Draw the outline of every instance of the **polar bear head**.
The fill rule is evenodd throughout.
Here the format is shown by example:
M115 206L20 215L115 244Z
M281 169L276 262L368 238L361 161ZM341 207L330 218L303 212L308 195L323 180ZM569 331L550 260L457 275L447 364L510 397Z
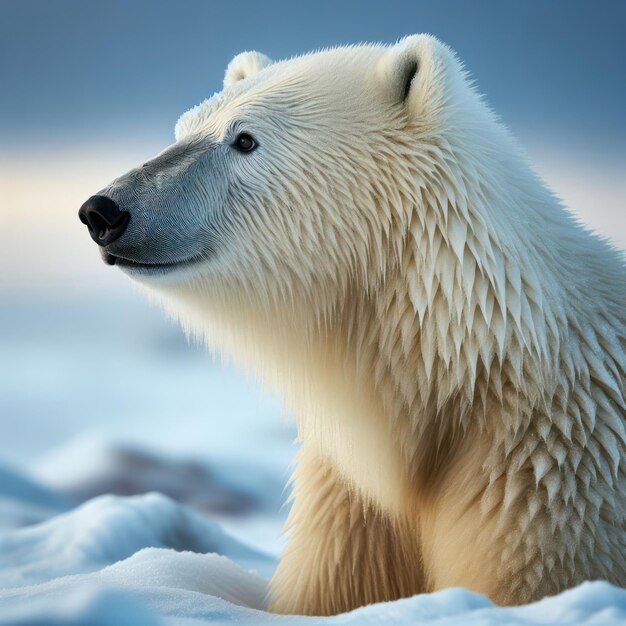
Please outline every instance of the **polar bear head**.
M223 90L183 115L176 125L175 143L155 157L117 179L82 206L81 215L106 262L116 265L136 280L162 290L191 288L217 294L233 294L265 306L288 301L312 308L331 308L347 289L370 290L402 256L407 234L424 198L422 190L440 165L437 155L448 149L448 135L455 109L447 103L460 100L453 92L461 90L465 109L483 111L452 52L431 36L419 35L406 38L394 46L356 46L326 50L275 63L258 52L245 52L235 57L226 70ZM472 115L465 115L454 131L462 133Z

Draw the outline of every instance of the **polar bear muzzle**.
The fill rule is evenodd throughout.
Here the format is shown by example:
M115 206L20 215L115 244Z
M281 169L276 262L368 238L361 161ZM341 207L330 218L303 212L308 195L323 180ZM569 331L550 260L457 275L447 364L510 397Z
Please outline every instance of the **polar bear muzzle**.
M102 258L109 265L115 265L135 278L142 279L176 272L178 279L183 275L189 278L188 266L202 263L212 256L223 239L224 228L221 219L227 199L223 158L217 153L231 151L231 146L223 146L210 139L196 138L176 142L156 156L117 178L86 201L79 210L79 219L87 226L90 236L99 247ZM242 150L254 147L245 142Z

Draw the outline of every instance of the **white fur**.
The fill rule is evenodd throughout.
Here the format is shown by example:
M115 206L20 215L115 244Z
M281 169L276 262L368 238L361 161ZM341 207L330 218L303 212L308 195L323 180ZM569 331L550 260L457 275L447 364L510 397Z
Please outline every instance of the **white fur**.
M227 72L224 91L183 116L176 127L178 141L198 135L222 139L233 120L259 136L260 148L229 183L234 216L224 235L227 244L216 258L158 286L166 306L191 330L284 393L287 408L295 413L305 459L297 479L292 521L297 529L274 581L274 607L279 611L336 612L365 602L461 584L505 603L524 602L594 577L625 585L625 321L626 285L623 256L577 224L531 170L519 149L472 86L453 52L430 36L414 36L392 47L360 46L327 50L274 64L254 53L235 58ZM370 519L399 529L384 547L359 545L360 525ZM334 536L320 535L318 547L306 544L318 531L304 532L311 519ZM419 65L406 100L402 99L410 63ZM376 558L379 574L357 563ZM354 520L337 531L337 514ZM343 570L346 559L355 564L352 573ZM416 555L400 563L398 553Z

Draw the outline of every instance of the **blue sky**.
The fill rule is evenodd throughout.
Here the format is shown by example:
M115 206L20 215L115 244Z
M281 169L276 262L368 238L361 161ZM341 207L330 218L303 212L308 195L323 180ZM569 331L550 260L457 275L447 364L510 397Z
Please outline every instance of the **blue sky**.
M588 147L597 154L626 153L626 81L623 76L626 58L626 2L606 0L599 2L526 0L520 3L501 0L406 2L293 2L113 0L98 3L85 0L0 0L0 141L15 144L93 141L97 139L171 141L177 115L219 89L225 66L235 54L245 49L258 49L277 59L316 48L360 41L391 42L413 32L431 32L455 48L496 110L523 143L542 141L573 150Z

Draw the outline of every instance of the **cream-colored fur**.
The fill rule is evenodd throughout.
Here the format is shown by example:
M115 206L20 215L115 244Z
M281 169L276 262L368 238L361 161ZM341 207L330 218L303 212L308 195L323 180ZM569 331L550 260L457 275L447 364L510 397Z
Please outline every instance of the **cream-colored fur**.
M527 602L594 578L626 586L625 322L626 284L623 257L575 223L536 177L505 130L472 88L453 53L430 36L415 36L392 47L366 46L329 50L270 65L265 57L239 57L229 68L225 91L183 116L176 129L179 143L198 136L222 139L235 119L257 134L260 148L234 168L223 213L222 247L201 266L149 282L187 328L280 391L296 419L302 448L295 480L289 542L271 586L271 609L283 613L327 614L348 610L361 604L461 585L506 605Z

